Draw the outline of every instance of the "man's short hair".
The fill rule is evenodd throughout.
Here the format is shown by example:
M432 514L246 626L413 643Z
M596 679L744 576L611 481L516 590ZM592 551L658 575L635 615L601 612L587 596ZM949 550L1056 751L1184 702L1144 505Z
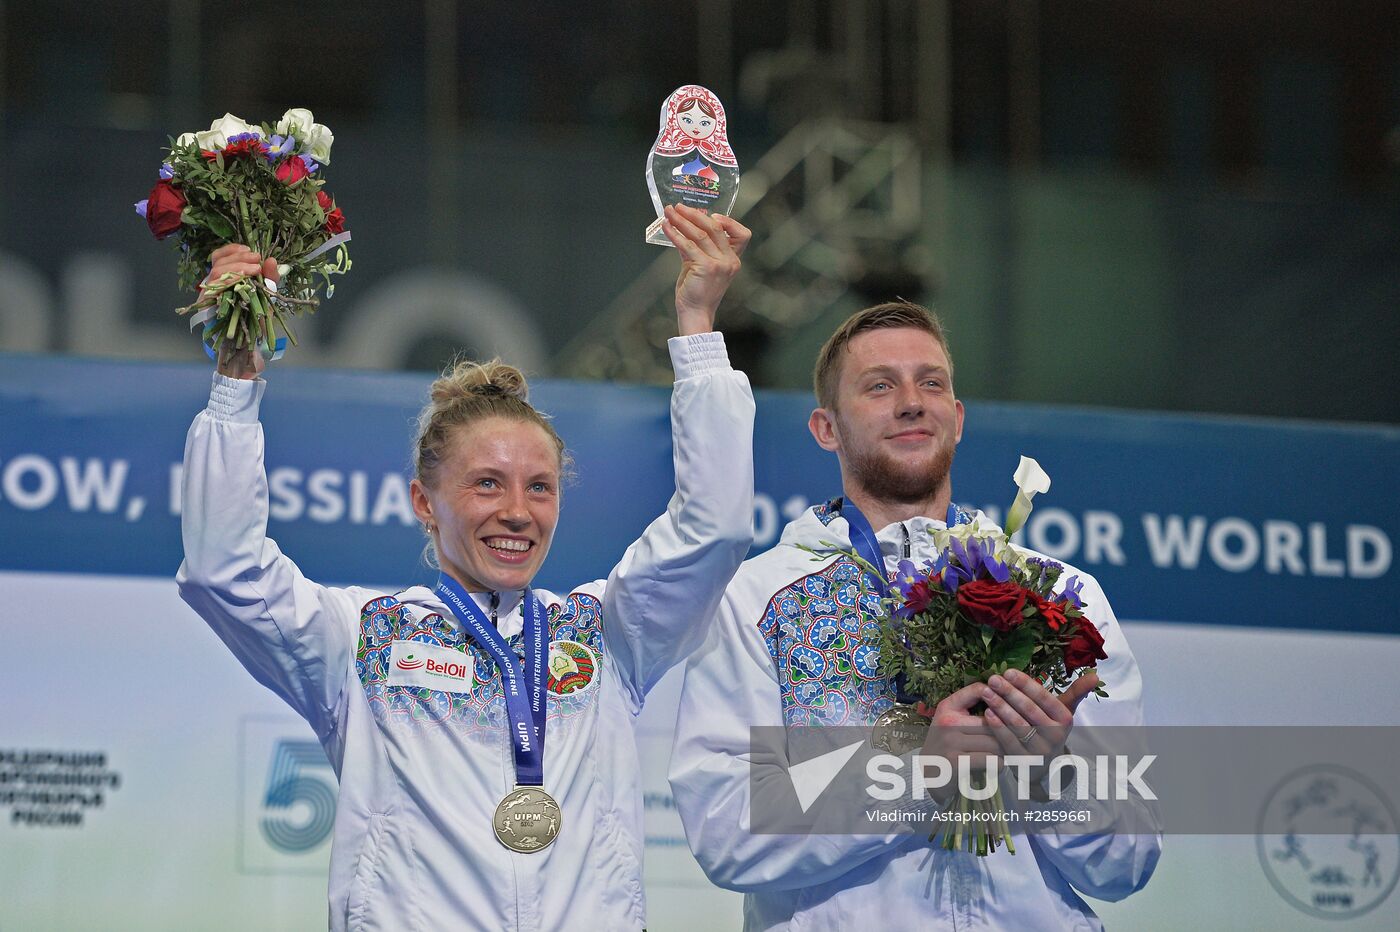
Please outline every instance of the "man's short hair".
M856 312L841 325L825 343L819 353L814 371L814 389L819 406L831 410L835 410L840 371L841 355L855 336L873 330L897 328L911 328L924 331L934 338L943 349L948 361L950 381L952 377L953 360L942 323L934 313L921 305L901 300L884 303Z

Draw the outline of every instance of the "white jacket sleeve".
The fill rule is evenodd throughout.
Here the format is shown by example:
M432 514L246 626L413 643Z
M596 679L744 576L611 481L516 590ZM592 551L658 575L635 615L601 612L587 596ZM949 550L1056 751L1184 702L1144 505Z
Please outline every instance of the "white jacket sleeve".
M256 679L287 701L323 738L334 731L355 640L359 607L349 590L326 588L308 580L266 535L269 505L263 458L263 432L257 416L265 381L228 379L215 373L208 407L197 415L188 433L184 457L182 517L184 560L177 576L179 591Z
M1091 834L1058 831L1029 835L1032 844L1078 891L1102 900L1117 901L1140 889L1149 881L1161 853L1161 833L1112 832ZM1106 657L1097 670L1110 698L1103 699L1090 695L1081 702L1075 716L1075 731L1070 734L1068 744L1074 753L1092 757L1096 753L1084 743L1092 740L1094 726L1144 726L1141 674L1109 602L1096 580L1082 574L1085 615L1094 622L1103 637ZM1133 803L1132 826L1158 825L1156 808L1139 800ZM1116 812L1113 808L1075 801L1075 807L1090 806L1098 812ZM1122 751L1122 747L1102 749Z
M663 674L702 643L723 591L752 543L754 402L746 375L731 368L721 333L671 338L669 346L676 377L671 404L675 492L665 513L653 521L611 572L604 595L603 624L606 639L636 709Z
M747 893L790 890L830 882L875 857L896 854L921 835L908 829L883 835L759 834L751 832L750 779L790 781L785 760L774 760L768 751L760 761L751 754L750 728L784 726L780 688L769 652L752 608L745 610L731 593L721 602L718 619L705 644L690 657L686 667L669 776L671 788L692 852L710 880L718 886Z

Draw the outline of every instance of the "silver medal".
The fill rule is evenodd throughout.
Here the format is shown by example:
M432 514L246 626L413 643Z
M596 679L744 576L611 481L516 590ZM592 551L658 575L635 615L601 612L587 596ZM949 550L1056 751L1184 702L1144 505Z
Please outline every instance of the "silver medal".
M539 786L519 786L500 802L493 817L493 826L497 839L509 849L523 853L532 853L543 849L553 842L558 835L562 818L558 803Z
M913 706L896 704L877 717L872 727L871 743L875 748L898 755L922 746L928 731L930 720L919 713Z

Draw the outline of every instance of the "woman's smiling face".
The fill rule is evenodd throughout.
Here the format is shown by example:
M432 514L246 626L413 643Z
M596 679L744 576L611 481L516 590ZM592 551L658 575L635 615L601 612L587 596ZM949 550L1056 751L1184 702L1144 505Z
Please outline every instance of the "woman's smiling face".
M560 512L560 454L549 434L537 424L500 417L489 417L458 430L452 446L435 473L433 489L415 479L412 487L413 503L419 518L434 528L432 535L441 568L473 592L526 589L547 555Z

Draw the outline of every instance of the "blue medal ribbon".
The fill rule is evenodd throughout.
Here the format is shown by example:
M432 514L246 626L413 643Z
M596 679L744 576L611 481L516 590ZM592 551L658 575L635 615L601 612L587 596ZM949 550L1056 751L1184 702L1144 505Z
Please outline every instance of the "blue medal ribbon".
M848 522L850 540L855 551L869 566L867 574L873 576L877 592L883 598L889 598L890 588L885 569L884 559L875 533L868 520L852 502L844 500L839 510L842 517Z
M546 650L547 630L544 607L528 588L524 591L523 604L525 658L523 668L506 641L459 582L442 572L434 590L463 625L466 633L491 656L501 674L514 754L517 786L543 786L543 755L546 726Z

